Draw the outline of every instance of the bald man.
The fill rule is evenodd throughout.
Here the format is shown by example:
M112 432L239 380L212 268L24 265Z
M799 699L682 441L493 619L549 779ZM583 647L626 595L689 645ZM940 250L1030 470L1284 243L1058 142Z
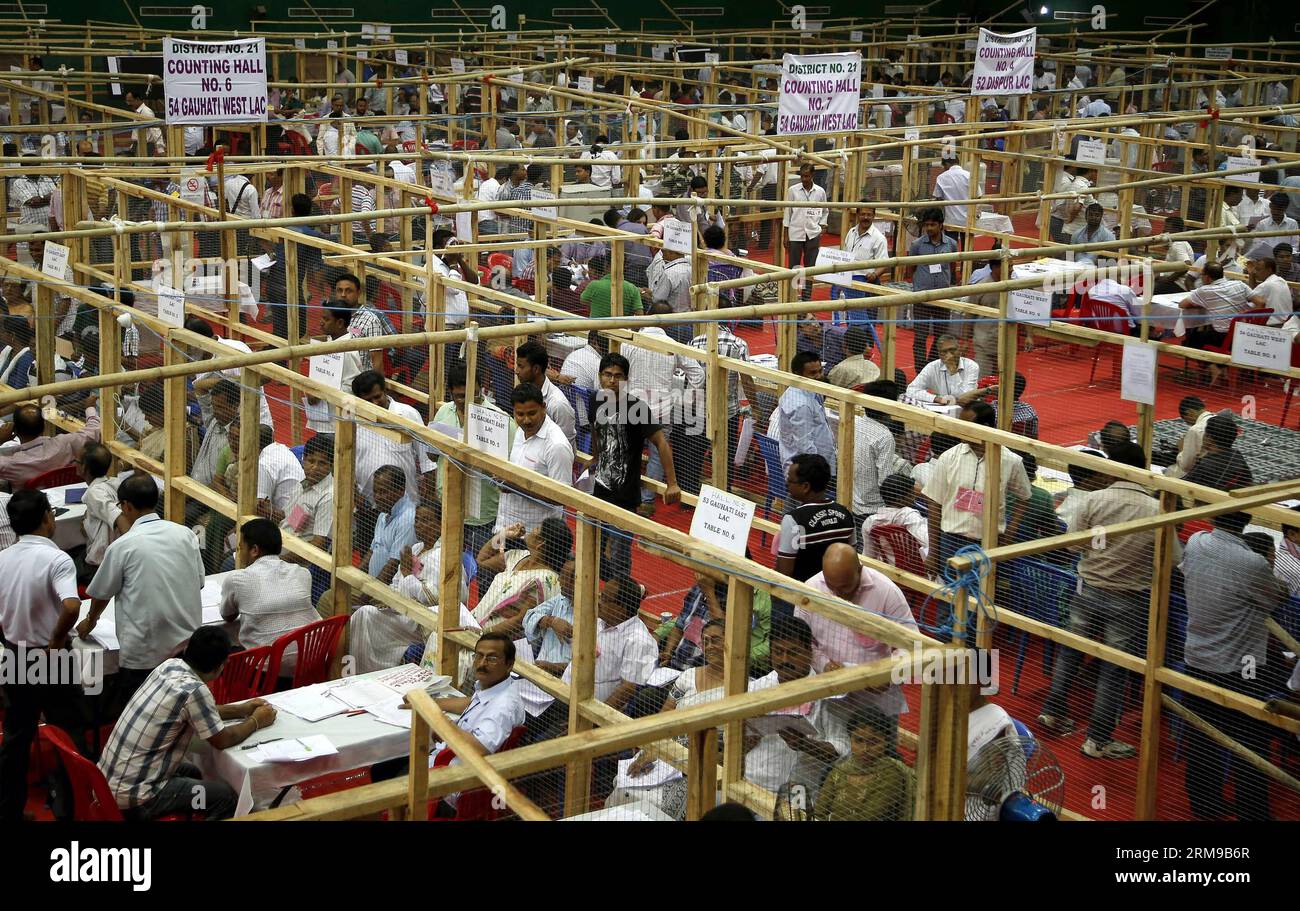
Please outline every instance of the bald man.
M881 573L864 565L853 547L844 543L830 544L823 557L822 571L806 582L812 588L849 602L863 611L885 619L914 631L918 628L907 601L898 586ZM794 615L806 621L814 633L813 668L819 673L867 663L889 657L893 649L890 645L853 630L803 607L797 607ZM844 700L836 700L846 712L862 704L870 704L893 717L907 710L900 687L892 684L880 691L865 690L852 693Z

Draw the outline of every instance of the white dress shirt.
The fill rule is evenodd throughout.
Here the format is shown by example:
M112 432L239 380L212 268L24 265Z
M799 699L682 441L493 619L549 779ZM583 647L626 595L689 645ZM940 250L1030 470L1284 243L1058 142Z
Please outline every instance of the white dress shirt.
M57 624L64 600L79 600L75 568L72 558L61 550L51 539L35 535L24 535L0 554L0 626L6 641L12 645L45 647L49 642Z
M773 733L762 737L754 748L745 754L745 780L775 793L785 784L802 786L809 799L815 802L827 765L809 753L791 749L779 734ZM799 713L818 731L815 739L831 744L839 756L848 755L850 748L844 714L835 712L830 709L833 700L817 700L798 707ZM767 675L751 682L749 689L753 691L777 686L779 682L776 671L772 671Z
M272 442L259 453L258 466L257 498L269 500L275 509L283 512L301 490L301 484L305 476L300 462L288 447L278 442Z
M854 261L869 261L889 258L888 241L873 223L865 232L861 232L856 224L846 233L840 248L851 254ZM868 278L876 276L878 269L872 268L863 272Z
M937 359L927 364L908 385L906 395L920 402L934 402L940 396L956 397L976 389L980 375L979 363L961 356L956 374L950 373L942 361Z
M469 704L456 721L457 727L474 737L489 754L497 752L509 737L513 729L525 723L525 712L519 694L519 680L508 676L496 685L483 690L477 682ZM446 745L439 742L432 751L431 760ZM458 757L452 764L460 762Z
M802 242L820 236L827 222L829 210L823 207L789 207L784 209L783 225L788 231L790 241ZM789 187L786 194L787 201L825 202L827 198L825 190L814 183L810 189L805 189L801 182Z
M117 489L120 478L112 478L105 476L91 481L83 495L82 501L86 510L83 522L83 529L87 539L85 558L87 564L97 566L102 562L105 549L117 536L113 526L121 514L118 504Z
M873 528L885 525L895 525L904 527L917 541L922 560L927 557L929 546L927 521L915 507L888 507L888 506L867 517L863 524L862 531L863 551L865 555L882 559L881 555L875 553L871 542L870 533Z
M934 195L938 198L948 200L968 199L970 191L970 173L959 165L952 165L939 174L935 182ZM967 224L967 208L964 204L953 206L944 206L945 224L963 226Z
M961 443L945 452L933 463L934 467L922 493L942 507L941 528L943 532L980 540L984 525L983 496L987 465L983 455L976 455L968 443ZM1001 454L1001 481L998 494L1004 504L1009 489L1017 500L1028 500L1033 492L1020 456L1004 447ZM973 491L976 495L970 509L958 508L966 491ZM999 515L999 533L1006 530L1008 509L1001 509Z
M129 530L106 548L103 562L86 590L91 599L114 599L116 625L120 646L120 666L131 669L152 670L173 654L202 624L201 593L205 576L198 540L192 530L149 513L137 519Z
M1280 326L1290 318L1293 308L1290 288L1282 277L1274 273L1254 287L1251 292L1252 303L1261 308L1266 307L1272 310L1275 315L1269 319L1269 325ZM1262 299L1262 305L1258 299Z
M332 473L327 475L313 487L302 482L283 510L285 518L280 528L304 539L316 537L332 538L334 489Z
M571 486L573 479L573 450L561 428L548 416L534 436L527 439L521 431L515 435L510 452L510 463L546 476L566 486ZM495 531L520 521L529 531L539 525L548 517L563 517L563 507L539 501L534 493L524 494L503 486L500 495Z
M257 187L246 177L242 175L233 175L226 178L224 186L227 209L229 213L238 218L249 219L256 219L261 217Z
M406 494L414 501L418 501L420 475L432 470L433 466L422 443L408 438L404 432L372 427L364 422L358 422L355 442L356 462L355 469L356 481L367 501L373 504L373 479L376 471L387 464L402 468L406 476ZM417 424L424 424L413 407L390 398L388 410ZM400 441L391 439L389 435L396 432L401 437Z
M700 362L692 358L655 351L629 343L621 349L629 364L628 388L632 395L646 402L655 423L664 426L671 422L674 400L673 390L681 390L682 384L674 378L680 372L684 377L684 389L701 389L704 382L704 372ZM660 327L648 327L636 334L669 341L666 331Z
M494 177L487 177L479 186L477 193L477 200L484 202L496 202L501 186L500 182ZM483 210L478 213L479 223L496 221L496 216L493 210Z
M1103 278L1088 290L1088 296L1094 300L1110 303L1124 308L1131 317L1142 317L1140 299L1130 286L1113 280L1109 278ZM1129 325L1134 325L1134 321L1130 318Z
M572 448L576 441L576 417L575 410L561 390L547 378L544 378L541 389L548 418L559 426Z
M246 649L272 644L283 635L320 620L311 598L312 576L306 566L285 561L278 555L267 555L259 558L246 568L232 572L223 579L221 613L227 621L239 620L239 642ZM291 674L296 665L297 647L292 645L285 653L280 670L281 675Z
M608 626L603 619L597 619L596 662L594 673L595 697L605 702L624 681L640 685L647 684L658 663L659 653L658 643L637 614L616 626ZM572 682L572 665L570 663L561 678L567 684Z
M592 390L599 388L598 375L598 370L601 354L594 346L589 344L571 352L564 361L560 371L562 375L572 377L576 386Z

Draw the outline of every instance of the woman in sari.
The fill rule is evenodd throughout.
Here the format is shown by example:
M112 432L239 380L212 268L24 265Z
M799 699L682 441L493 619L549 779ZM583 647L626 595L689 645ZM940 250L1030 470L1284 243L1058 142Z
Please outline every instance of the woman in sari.
M560 574L572 548L572 535L563 519L549 517L527 535L521 522L505 528L485 544L478 555L478 568L496 574L486 592L482 594L473 612L474 619L486 629L504 608L512 608L511 615L520 615L561 593ZM507 542L523 542L524 547L507 548Z
M424 632L416 621L390 607L366 604L356 608L349 623L350 644L356 663L355 674L393 667L401 663L407 648L422 641ZM398 568L388 584L392 590L437 612L441 577L441 509L437 502L424 502L417 507L414 524L417 542L402 551ZM478 624L464 606L467 596L467 585L462 572L458 626L478 629Z

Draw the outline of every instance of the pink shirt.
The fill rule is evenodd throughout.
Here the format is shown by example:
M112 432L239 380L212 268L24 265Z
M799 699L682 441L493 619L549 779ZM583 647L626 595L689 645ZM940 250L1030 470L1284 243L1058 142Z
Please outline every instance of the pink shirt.
M0 456L0 480L8 481L16 489L25 485L40 475L72 464L87 444L99 441L101 424L97 411L93 409L88 409L86 424L80 431L48 437L40 437L21 445L10 453Z
M859 665L886 658L891 654L891 646L850 629L817 613L798 606L794 613L809 624L814 637L813 668L820 673L830 661L846 665ZM851 603L862 610L888 619L913 630L919 629L906 599L896 584L877 571L865 566L861 569L860 588ZM898 686L891 686L888 692L876 695L874 701L882 711L895 715L907 709ZM818 573L807 581L808 586L831 595L822 574Z

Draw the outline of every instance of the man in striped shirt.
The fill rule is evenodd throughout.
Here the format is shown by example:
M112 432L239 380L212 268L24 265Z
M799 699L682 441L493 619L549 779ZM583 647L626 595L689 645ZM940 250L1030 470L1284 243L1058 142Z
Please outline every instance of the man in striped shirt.
M199 769L184 759L191 739L196 735L217 751L233 747L275 722L276 711L259 697L234 705L217 705L207 684L220 676L231 648L230 638L222 627L206 626L193 632L182 657L167 660L152 672L127 703L98 762L119 807L135 820L148 821L174 812L189 812L211 820L233 817L237 803L236 791L223 780L203 779ZM238 719L238 723L222 726L221 722ZM204 795L200 805L196 806L195 796Z
M353 308L353 314L348 326L348 333L354 337L379 338L396 332L395 328L389 320L372 306L361 302L361 280L353 273L343 273L336 278L334 284L334 296L345 303L347 307ZM382 346L369 351L370 366L383 373L384 365L383 361L384 351Z

